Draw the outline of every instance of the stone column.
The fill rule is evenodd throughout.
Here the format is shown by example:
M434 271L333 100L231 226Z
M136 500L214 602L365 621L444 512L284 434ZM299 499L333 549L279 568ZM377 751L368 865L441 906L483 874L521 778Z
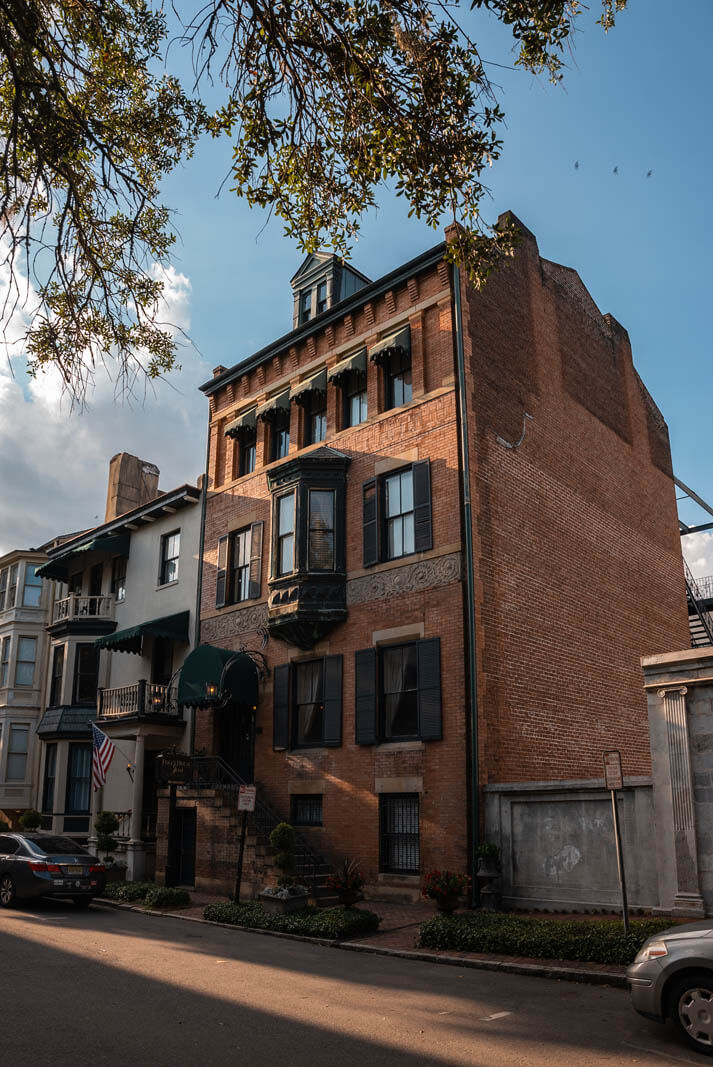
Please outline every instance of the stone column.
M96 818L103 805L103 785L94 790L93 781L91 787L90 810L90 818L89 835L87 844L90 851L95 852L97 847L97 842L98 838L95 823Z
M142 880L144 873L144 844L142 838L143 805L144 751L145 742L143 734L138 732L135 745L134 770L134 777L132 793L132 807L130 827L130 838L127 852L128 876L130 880Z
M686 915L705 915L704 904L700 889L694 810L693 778L691 765L685 696L689 690L685 687L662 689L657 693L663 705L668 751L668 763L675 877L675 895L673 901L673 911L679 910Z

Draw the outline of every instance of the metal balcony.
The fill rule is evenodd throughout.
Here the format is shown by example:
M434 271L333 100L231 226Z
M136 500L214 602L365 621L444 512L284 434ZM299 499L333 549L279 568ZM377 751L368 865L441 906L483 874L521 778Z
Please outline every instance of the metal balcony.
M71 594L66 597L55 602L53 616L53 624L56 623L81 619L112 619L114 611L114 596L109 594L96 596L85 596L77 594Z
M99 689L97 700L97 719L109 721L132 718L152 718L157 717L179 721L183 720L182 711L177 702L177 693L175 687L166 686L141 680L133 684L115 688Z

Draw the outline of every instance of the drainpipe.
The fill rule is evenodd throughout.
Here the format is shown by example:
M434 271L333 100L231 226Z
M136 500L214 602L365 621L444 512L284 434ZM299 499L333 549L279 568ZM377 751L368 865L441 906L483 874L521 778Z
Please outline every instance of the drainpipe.
M465 549L466 651L470 737L470 835L469 864L471 880L471 904L476 907L479 897L476 878L477 857L476 852L479 841L480 807L479 800L478 728L477 660L476 651L474 568L472 524L471 478L469 450L468 421L461 296L461 281L459 268L454 265L452 269L454 292L454 326L456 345L456 371L459 437Z
M210 417L209 419L206 446L206 457L201 496L201 509L199 539L199 551L197 585L194 630L194 648L198 647L200 640L200 623L203 575L203 564L208 478L210 451ZM195 706L191 712L191 721L189 755L193 756L195 749L196 713Z

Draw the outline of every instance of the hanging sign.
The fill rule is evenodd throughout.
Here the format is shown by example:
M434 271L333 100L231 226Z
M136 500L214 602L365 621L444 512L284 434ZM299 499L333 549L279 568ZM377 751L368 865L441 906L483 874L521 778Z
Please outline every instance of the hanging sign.
M255 811L256 793L256 787L253 785L241 785L239 789L238 804L238 811L251 812Z
M159 781L178 784L187 784L191 782L192 774L192 761L188 754L165 752L159 755L156 761L156 776Z

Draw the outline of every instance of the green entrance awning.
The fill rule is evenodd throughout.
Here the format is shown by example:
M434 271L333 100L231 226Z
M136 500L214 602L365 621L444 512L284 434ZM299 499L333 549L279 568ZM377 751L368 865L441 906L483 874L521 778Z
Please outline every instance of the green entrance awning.
M133 627L123 629L97 639L94 643L95 647L124 652L141 654L142 638L145 635L164 638L179 642L188 643L189 639L188 632L190 615L189 610L179 613L139 624Z
M60 581L67 581L70 571L69 564L71 560L88 552L100 551L110 555L129 556L129 535L125 533L118 534L104 535L94 538L75 547L66 549L34 570L37 576Z
M198 707L210 707L230 702L256 708L258 696L258 670L252 658L244 653L232 651L209 645L201 645L192 651L185 660L178 680L178 703Z

